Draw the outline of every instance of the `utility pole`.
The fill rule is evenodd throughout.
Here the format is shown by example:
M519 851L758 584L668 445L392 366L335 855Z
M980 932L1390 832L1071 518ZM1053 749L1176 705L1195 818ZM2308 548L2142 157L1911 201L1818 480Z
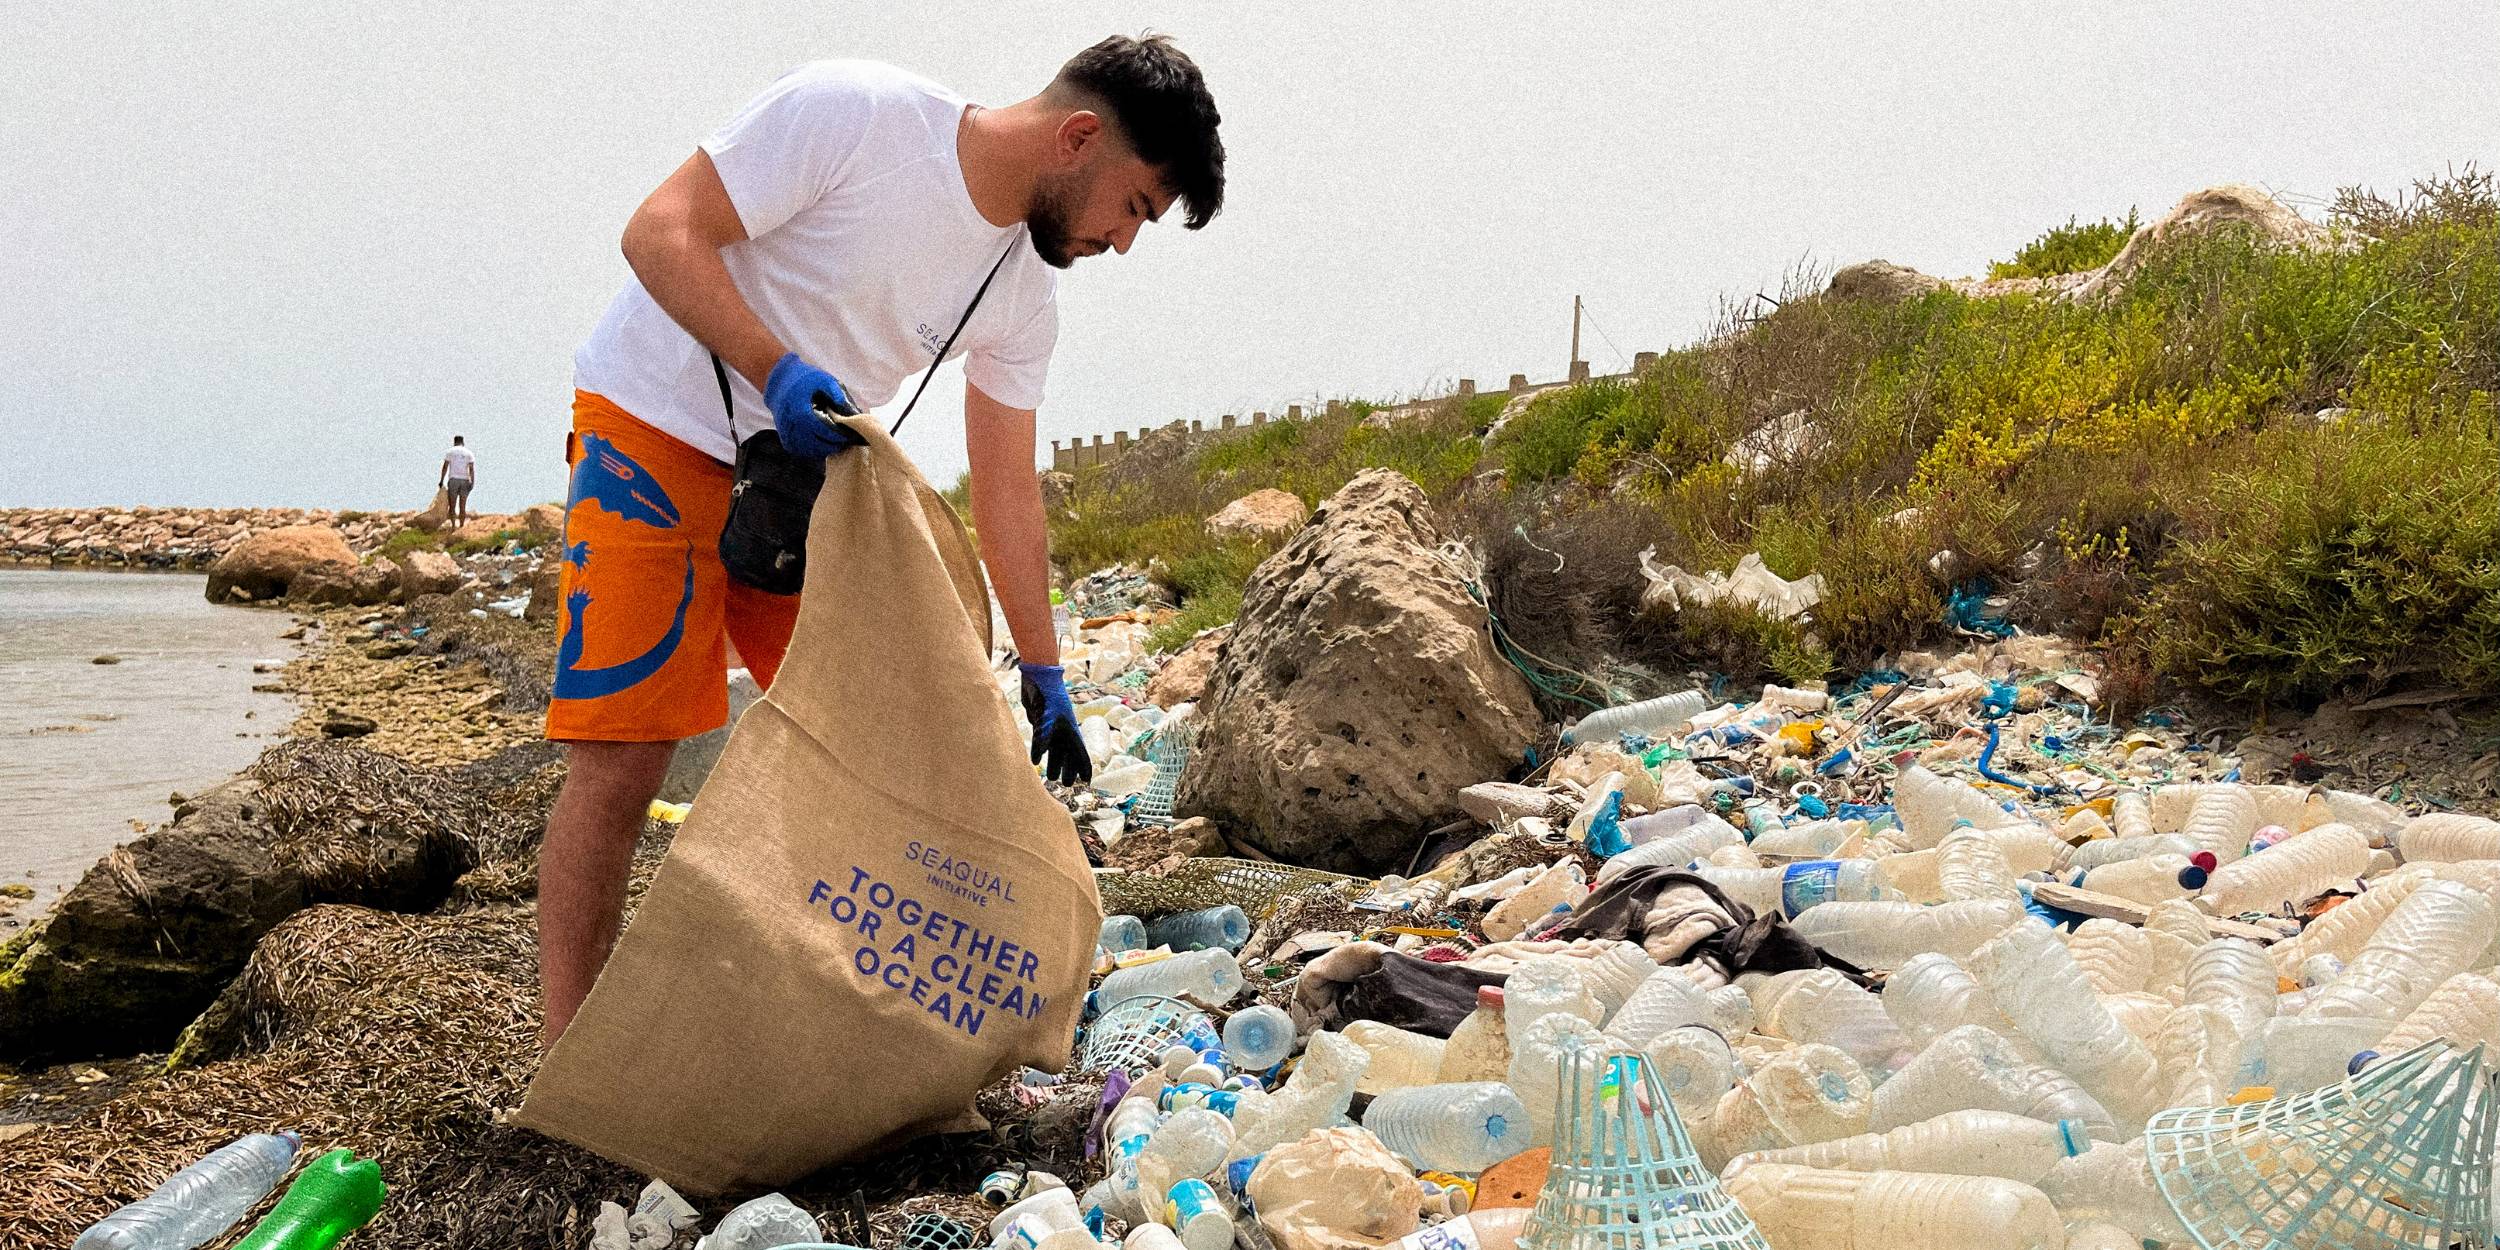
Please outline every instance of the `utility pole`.
M1569 366L1569 372L1576 374L1581 358L1580 326L1582 309L1582 298L1575 293Z

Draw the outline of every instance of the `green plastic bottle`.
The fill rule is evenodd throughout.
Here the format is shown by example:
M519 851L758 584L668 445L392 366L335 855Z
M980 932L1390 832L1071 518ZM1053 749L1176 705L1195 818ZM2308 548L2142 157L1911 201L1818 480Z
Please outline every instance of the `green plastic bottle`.
M365 1225L378 1211L387 1192L376 1161L355 1159L352 1149L338 1148L307 1164L274 1209L236 1246L234 1250L327 1250Z

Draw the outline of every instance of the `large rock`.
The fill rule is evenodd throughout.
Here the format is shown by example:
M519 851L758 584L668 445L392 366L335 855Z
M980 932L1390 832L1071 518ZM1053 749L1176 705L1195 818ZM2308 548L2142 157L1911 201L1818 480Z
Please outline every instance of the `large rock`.
M293 912L318 902L350 902L391 910L417 910L437 904L475 859L475 849L457 831L377 818L332 831L318 846L280 837L279 818L263 785L247 776L186 801L172 823L126 844L88 872L42 923L0 951L0 1060L20 1063L162 1050L242 966L260 936Z
M290 585L287 597L289 602L306 606L375 606L393 601L401 593L402 569L386 557L377 557L371 564L341 568L325 565L308 569Z
M2139 227L2114 259L2074 288L2075 297L2084 298L2115 292L2142 266L2148 254L2165 241L2231 224L2252 231L2261 241L2279 247L2323 247L2333 242L2331 232L2299 216L2261 188L2245 184L2227 184L2191 193L2161 219Z
M1225 536L1267 536L1291 534L1306 522L1309 510L1299 497L1284 491L1270 488L1259 490L1235 500L1206 519L1206 527L1212 533Z
M515 527L539 541L553 541L562 534L565 523L565 512L562 505L553 503L540 503L529 506L517 515Z
M443 552L417 550L405 553L400 579L403 598L411 601L423 595L452 593L465 582L466 577L456 559Z
M1543 728L1524 680L1493 650L1485 611L1435 552L1445 536L1419 488L1395 472L1372 469L1326 500L1304 529L1253 574L1231 637L1224 643L1200 704L1198 749L1179 787L1179 813L1209 816L1243 840L1287 862L1363 873L1406 864L1419 834L1458 816L1461 787L1504 777Z
M1046 470L1038 473L1038 485L1046 512L1055 516L1067 509L1075 488L1075 479L1073 475L1062 471Z
M561 607L561 581L563 560L553 557L545 558L526 575L525 583L530 597L524 609L523 620L533 622L555 620Z
M1879 259L1848 266L1834 273L1826 293L1837 299L1883 303L1898 303L1924 295L1941 287L1941 280L1910 268Z
M285 595L296 579L308 570L327 566L352 571L357 562L356 555L336 529L325 525L294 525L263 531L244 540L210 566L205 593L211 602L227 602L232 589L253 600L267 600Z
M508 514L483 514L474 516L447 535L449 541L481 543L491 541L502 531L519 529L518 518Z
M1149 681L1143 692L1149 700L1166 709L1200 698L1211 675L1216 658L1224 641L1231 633L1232 626L1222 626L1203 633L1170 657Z

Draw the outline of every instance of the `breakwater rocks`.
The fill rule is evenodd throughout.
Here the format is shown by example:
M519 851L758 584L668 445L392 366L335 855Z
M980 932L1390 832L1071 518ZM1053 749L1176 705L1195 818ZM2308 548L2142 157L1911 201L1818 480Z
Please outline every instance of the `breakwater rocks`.
M294 526L325 526L337 531L351 549L361 554L374 548L421 514L410 511L357 512L322 509L124 507L116 508L0 508L0 564L48 566L203 570L254 534Z

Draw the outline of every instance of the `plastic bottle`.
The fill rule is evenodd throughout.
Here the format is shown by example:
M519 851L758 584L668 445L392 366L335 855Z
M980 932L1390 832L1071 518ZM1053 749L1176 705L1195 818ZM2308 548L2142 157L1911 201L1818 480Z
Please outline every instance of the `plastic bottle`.
M75 1242L72 1250L191 1250L223 1234L253 1208L289 1170L301 1140L292 1132L253 1134L223 1147L179 1171L143 1199L120 1208L86 1230Z
M2030 919L2009 928L1975 952L1966 964L2005 1014L2029 1037L2051 1064L2071 1076L2130 1129L2138 1127L2156 1109L2158 1066L2148 1049L2120 1024L2102 1003L2064 945L2046 925Z
M1888 978L1880 995L1883 1007L1913 1045L1923 1049L1951 1030L1967 1025L1979 1026L2013 1040L2020 1036L2017 1029L1963 966L1946 955L1931 953L1912 957Z
M1123 1250L1186 1250L1176 1233L1164 1224L1145 1220L1134 1222L1121 1242Z
M2218 869L2198 902L2209 913L2226 916L2249 912L2276 912L2341 886L2346 888L2367 870L2371 853L2367 839L2350 825L2333 823L2291 836L2271 848Z
M2241 1038L2252 1038L2277 1011L2277 975L2270 960L2256 944L2242 939L2218 938L2200 947L2185 968L2182 1003L2207 1005L2221 1010Z
M1878 861L1858 859L1826 859L1759 868L1701 867L1697 873L1734 899L1762 914L1794 917L1810 907L1833 901L1874 901L1898 897L1881 882Z
M236 1246L234 1250L328 1250L369 1222L380 1209L386 1192L376 1161L356 1159L351 1149L337 1148L306 1165L278 1203Z
M1711 1007L1707 994L1696 986L1680 967L1660 967L1642 983L1622 1009L1609 1020L1603 1032L1612 1042L1627 1047L1640 1047L1668 1029L1703 1022L1711 1019Z
M1623 940L1608 947L1586 961L1582 983L1600 1007L1599 1023L1610 1020L1661 966L1637 943Z
M1734 1169L1766 1163L1863 1172L1899 1171L1998 1177L2034 1186L2055 1165L2092 1147L2086 1126L2075 1121L2045 1122L2000 1111L1967 1109L1877 1133L1870 1133L1740 1157L1731 1164Z
M2120 840L2150 836L2155 833L2149 797L2139 791L2123 791L2113 796L2111 823L2116 839Z
M1264 1072L1291 1054L1298 1034L1291 1018L1283 1009L1261 1003L1235 1013L1225 1024L1222 1035L1224 1057L1234 1068L1249 1072Z
M1565 730L1561 737L1562 745L1569 747L1585 742L1610 740L1624 733L1638 733L1653 740L1665 739L1679 734L1710 705L1704 692L1694 689L1593 712Z
M1993 1250L2063 1250L2066 1235L2055 1208L2038 1188L1991 1176L1961 1176L1897 1171L1855 1172L1807 1168L1786 1164L1759 1164L1736 1173L1725 1186L1760 1227L1767 1242L1784 1250L1966 1250L1983 1246Z
M1967 783L1942 777L1915 763L1901 773L1894 785L1893 804L1913 850L1938 845L1959 820L1968 820L1976 827L1985 829L2011 823L2016 819Z
M1621 830L1633 847L1706 828L1724 831L1737 844L1741 844L1741 834L1719 816L1697 803L1683 803L1655 812L1630 818L1621 822Z
M1532 1130L1526 1108L1506 1083L1482 1082L1399 1089L1379 1095L1365 1112L1361 1124L1391 1150L1419 1169L1469 1173L1479 1172L1525 1149L1524 1141Z
M2027 915L2019 901L2010 898L1955 902L1926 906L1904 902L1827 903L1799 914L1791 925L1812 944L1861 968L1896 968L1915 955L1934 952L1961 958Z
M1106 1178L1086 1193L1087 1204L1101 1206L1108 1213L1129 1223L1146 1217L1138 1177L1138 1161L1162 1119L1152 1094L1141 1096L1134 1091L1114 1107L1103 1132L1107 1151ZM992 1234L995 1238L1006 1226L1006 1215L1018 1208L1012 1205L993 1222Z
M1717 1032L1701 1025L1687 1025L1663 1031L1644 1045L1641 1052L1679 1112L1688 1122L1706 1117L1717 1102L1741 1077L1730 1044Z
M2160 1067L2163 1084L2161 1103L2165 1106L2213 1106L2222 1104L2237 1089L2246 1036L2220 1008L2202 1003L2189 1003L2172 1010L2148 1044Z
M1228 952L1238 951L1251 936L1251 924L1245 912L1237 906L1223 905L1158 918L1146 924L1148 942L1184 952L1219 948Z
M2489 895L2457 882L2434 880L2423 883L2396 908L2337 980L2312 994L2303 1015L2319 1018L2358 1018L2380 1021L2391 1029L2447 979L2467 969L2491 945L2500 918Z
M2078 1120L2096 1138L2115 1138L2117 1128L2110 1113L2065 1073L2024 1059L2010 1040L1981 1026L1969 1025L1954 1028L1922 1050L1910 1064L1877 1088L1869 1127L1880 1132L1963 1109L1999 1110L2043 1121Z
M1497 986L1484 986L1477 991L1477 1008L1455 1028L1446 1044L1436 1083L1458 1083L1508 1079L1511 1053L1506 1017L1504 989Z
M1742 988L1732 985L1720 985L1706 993L1712 1015L1706 1023L1723 1036L1732 1039L1743 1037L1754 1030L1755 1019L1750 996Z
M1749 845L1757 854L1764 855L1806 858L1845 857L1853 853L1866 834L1864 822L1856 820L1822 819L1758 830Z
M1206 1177L1224 1164L1236 1136L1231 1119L1207 1108L1177 1111L1154 1131L1135 1164L1142 1197L1152 1209L1161 1205L1175 1185L1184 1180Z
M1162 1222L1173 1229L1186 1250L1229 1250L1236 1238L1232 1215L1214 1189L1203 1180L1191 1179L1175 1184L1163 1207Z
M1968 820L1958 820L1955 829L1938 843L1940 886L1946 901L1957 901L2020 897L2016 879L1998 842L1973 826Z
M2252 1054L2243 1058L2243 1075L2250 1078L2250 1083L2271 1086L2278 1097L2301 1093L2340 1081L2351 1072L2354 1057L2377 1048L2392 1027L2375 1019L2348 1017L2322 1018L2305 1015L2292 1017L2279 1016L2263 1026Z
M1773 980L1782 986L1768 1001L1756 997L1760 1027L1794 1041L1822 1043L1842 1050L1879 1079L1906 1064L1916 1051L1875 995L1829 968L1778 974Z
M1575 904L1588 893L1585 876L1577 860L1565 858L1549 866L1521 890L1497 904L1483 918L1482 927L1488 938L1497 941L1513 940L1520 937L1557 907Z
M2393 1056L2427 1041L2441 1038L2460 1048L2500 1043L2500 981L2484 973L2465 972L2448 979L2375 1046L2381 1056Z
M1578 1039L1581 1055L1594 1065L1605 1046L1596 1025L1582 1017L1564 1012L1551 1012L1522 1027L1513 1019L1513 1053L1507 1083L1522 1105L1531 1129L1515 1149L1522 1150L1553 1143L1554 1117L1561 1088L1561 1068L1568 1039Z
M1882 853L1873 860L1876 880L1894 895L1911 902L1923 904L1935 904L1944 902L1940 878L1940 857L1935 847L1922 850Z
M1756 1068L1743 1079L1767 1120L1786 1144L1807 1144L1863 1133L1870 1127L1875 1084L1862 1066L1838 1048L1811 1042L1782 1052Z
M2165 901L2193 897L2201 890L2209 888L2209 866L2218 862L2210 852L2198 850L2193 856L2163 853L2116 861L2089 869L2080 886L2084 889L2148 905Z
M1131 997L1151 995L1174 998L1187 997L1209 1007L1222 1006L1241 992L1245 984L1236 958L1224 950L1200 950L1112 973L1095 990L1096 1007L1104 1012Z
M1417 1230L1394 1243L1395 1250L1515 1250L1534 1208L1520 1207L1473 1211L1454 1219Z
M1600 885L1632 869L1643 867L1681 867L1724 847L1745 845L1744 835L1733 826L1713 816L1708 822L1694 824L1677 832L1636 844L1629 849L1609 858L1599 867L1595 880Z
M2166 997L2140 991L2099 996L2100 1000L2122 1027L2149 1050L2153 1039L2178 1006Z
M2013 875L2018 877L2051 871L2072 848L2059 836L2039 823L2020 819L2014 823L1981 830L1997 845Z
M1235 1139L1231 1157L1243 1158L1301 1138L1313 1130L1335 1124L1345 1113L1369 1062L1369 1052L1340 1034L1324 1030L1311 1034L1303 1056L1281 1090L1273 1095L1242 1094L1234 1113Z
M2097 917L2087 919L2073 931L2067 942L2069 953L2098 993L2108 995L2145 989L2150 970L2150 943L2139 927Z
M1576 1016L1595 1026L1602 1016L1595 998L1587 992L1584 960L1566 955L1546 955L1530 959L1512 972L1504 987L1505 1008L1514 1042L1542 1016L1559 1012Z
M2440 812L2416 817L2403 825L2394 837L2395 845L2407 862L2463 861L2500 859L2500 821L2459 813Z
M1098 948L1111 953L1140 949L1146 945L1146 926L1140 918L1129 915L1111 915L1103 919L1098 938Z
M2200 947L2214 936L2209 918L2191 902L2182 899L2162 902L2151 906L2143 927L2149 937L2171 937L2191 951ZM2184 956L2180 962L2183 970Z
M2260 823L2255 801L2245 788L2237 785L2217 785L2197 796L2180 831L2202 850L2212 852L2223 866L2233 863L2245 854L2249 836Z
M1356 1089L1361 1094L1378 1096L1393 1090L1436 1084L1446 1050L1446 1040L1404 1030L1376 1021L1365 1020L1346 1023L1342 1033L1367 1051L1371 1058Z
M2157 855L2192 856L2202 848L2181 833L2103 839L2070 848L2059 856L2055 866L2062 870L2080 869L2089 870Z
M2142 1239L2186 1245L2196 1244L2162 1197L2150 1173L2144 1139L2138 1138L2122 1143L2104 1142L2055 1166L2040 1182L2040 1188L2067 1218L2089 1217L2114 1225Z
M823 1241L823 1230L818 1221L777 1192L747 1201L726 1214L709 1234L699 1241L695 1250L775 1250L779 1247Z

